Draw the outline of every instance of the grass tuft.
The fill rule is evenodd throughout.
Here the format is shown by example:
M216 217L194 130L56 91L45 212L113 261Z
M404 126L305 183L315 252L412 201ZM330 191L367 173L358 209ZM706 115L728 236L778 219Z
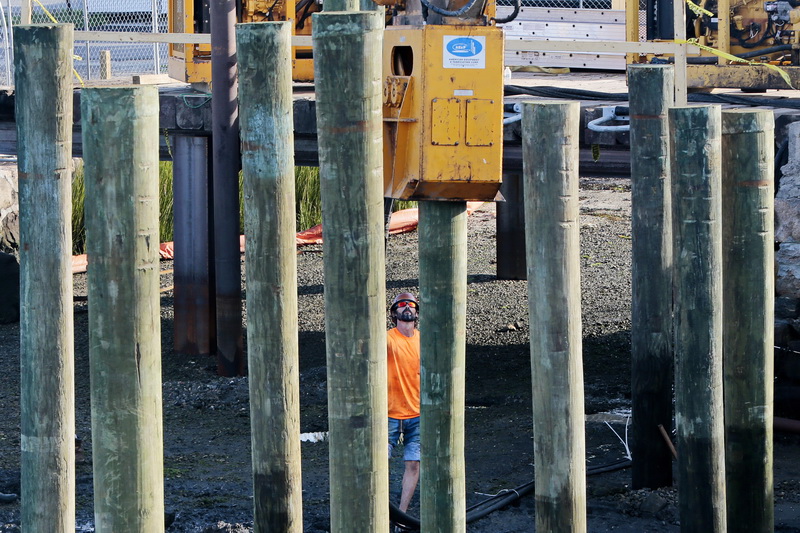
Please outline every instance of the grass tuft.
M304 230L321 223L322 219L319 168L313 167L295 167L296 202L296 222L298 230ZM171 162L159 162L159 237L161 242L168 242L174 239L173 167ZM85 186L83 164L78 164L74 173L72 195L73 211L72 216L73 254L85 254L86 236L84 218ZM244 224L242 173L239 174L240 233L243 232ZM418 203L410 201L394 201L394 211L416 206Z

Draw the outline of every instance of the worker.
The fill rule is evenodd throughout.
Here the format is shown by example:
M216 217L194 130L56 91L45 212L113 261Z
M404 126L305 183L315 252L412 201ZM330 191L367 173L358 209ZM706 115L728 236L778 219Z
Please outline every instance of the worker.
M420 335L417 329L419 304L414 295L403 291L395 297L390 308L390 317L395 327L389 330L387 336L387 357L389 440L388 452L390 459L394 448L400 441L401 435L404 445L404 455L405 465L399 509L406 512L416 488L420 473Z

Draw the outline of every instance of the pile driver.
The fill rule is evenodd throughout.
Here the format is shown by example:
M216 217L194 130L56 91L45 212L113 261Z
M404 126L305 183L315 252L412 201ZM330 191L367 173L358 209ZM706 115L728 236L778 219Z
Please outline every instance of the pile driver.
M702 47L699 55L688 56L687 86L697 88L727 87L754 90L789 88L777 69L764 67L768 65L778 67L789 77L794 88L800 88L800 3L796 0L703 0L688 4L686 19L686 39L694 40ZM672 0L647 0L647 40L673 39ZM668 61L664 58L642 56L637 61L655 63ZM628 2L628 9L636 9L635 2ZM728 56L734 56L740 60L733 60Z
M386 198L456 200L493 200L501 184L503 96L503 30L495 24L510 21L519 11L519 2L513 13L504 20L496 20L493 0L454 0L444 8L430 0L373 0L385 7L387 20L383 56L384 185ZM294 35L311 35L312 13L322 10L322 0L240 0L237 11L238 21L247 22L292 20ZM210 45L170 45L169 72L172 77L191 83L210 83ZM208 0L170 0L170 31L192 33L209 32ZM311 47L294 46L292 54L293 80L313 81L313 53Z

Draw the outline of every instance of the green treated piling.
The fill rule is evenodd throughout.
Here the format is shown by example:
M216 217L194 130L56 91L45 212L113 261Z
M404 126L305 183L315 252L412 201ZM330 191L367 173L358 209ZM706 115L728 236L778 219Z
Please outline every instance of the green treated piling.
M723 351L726 460L726 484L728 533L768 533L774 530L773 444L774 314L774 209L773 160L774 120L772 112L765 110L732 110L722 112L722 240L723 262Z
M467 247L467 218L465 202L446 202L424 201L419 204L419 231L420 289L423 306L423 324L421 330L421 445L424 455L421 465L420 498L422 530L427 532L457 533L466 531L466 502L464 445Z
M657 426L672 427L673 371L672 336L672 231L668 126L667 109L673 105L674 71L672 66L632 65L628 69L630 93L631 144L632 228L631 390L633 416L632 439L632 484L635 489L672 486L672 455Z
M580 105L576 102L539 102L523 104L523 161L528 292L532 373L536 515L536 530L557 533L582 533L586 531L586 485L580 293L578 154Z
M679 510L682 531L702 533L721 533L726 530L725 507L725 472L722 380L722 296L720 110L719 106L700 106L669 109L673 221L674 281L674 330L676 419L678 463Z
M89 259L88 277L91 395L95 528L98 533L133 532L148 533L164 531L163 452L159 281L158 92L155 87L84 88L81 101L83 148L85 162L87 255Z
M316 112L318 129L323 218L326 330L330 444L331 533L380 532L388 530L387 392L386 386L385 252L383 230L382 117L381 61L383 18L378 12L336 13L313 14L314 65L317 100Z
M63 533L75 531L75 477L74 364L71 254L72 108L72 77L73 29L72 24L14 27L14 50L16 85L15 103L18 145L20 224L20 338L21 524L24 531Z
M236 30L239 80L246 248L249 385L254 498L254 532L302 532L302 485L301 481L298 336L297 275L295 232L295 189L293 141L291 59L291 22L267 22L238 25Z

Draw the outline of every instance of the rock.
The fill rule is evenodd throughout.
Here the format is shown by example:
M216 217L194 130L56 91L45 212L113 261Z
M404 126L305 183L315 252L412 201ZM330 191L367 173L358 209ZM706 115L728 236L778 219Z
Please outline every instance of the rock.
M17 250L19 246L19 221L18 210L19 212L17 185L17 169L16 165L1 164L0 167L0 251L9 251Z
M654 516L664 509L669 503L668 501L656 492L652 492L643 500L640 507L640 511L643 516Z
M800 317L800 299L789 297L777 297L775 301L775 319L792 319Z
M20 315L20 277L19 264L15 256L0 252L0 324L6 324L19 321Z
M789 345L789 350L778 352L778 356L775 361L775 375L780 378L788 380L795 383L800 383L800 341L792 341Z
M796 197L790 198L780 198L776 197L774 201L775 215L775 240L778 242L800 242L800 198Z
M776 291L776 296L800 297L800 244L788 243L783 242L775 253L775 259L777 264Z
M774 324L774 342L776 346L787 346L789 342L794 339L793 330L788 320L784 319L777 319Z
M232 524L222 521L220 521L215 524L207 527L203 530L203 533L247 533L251 530L242 524Z

